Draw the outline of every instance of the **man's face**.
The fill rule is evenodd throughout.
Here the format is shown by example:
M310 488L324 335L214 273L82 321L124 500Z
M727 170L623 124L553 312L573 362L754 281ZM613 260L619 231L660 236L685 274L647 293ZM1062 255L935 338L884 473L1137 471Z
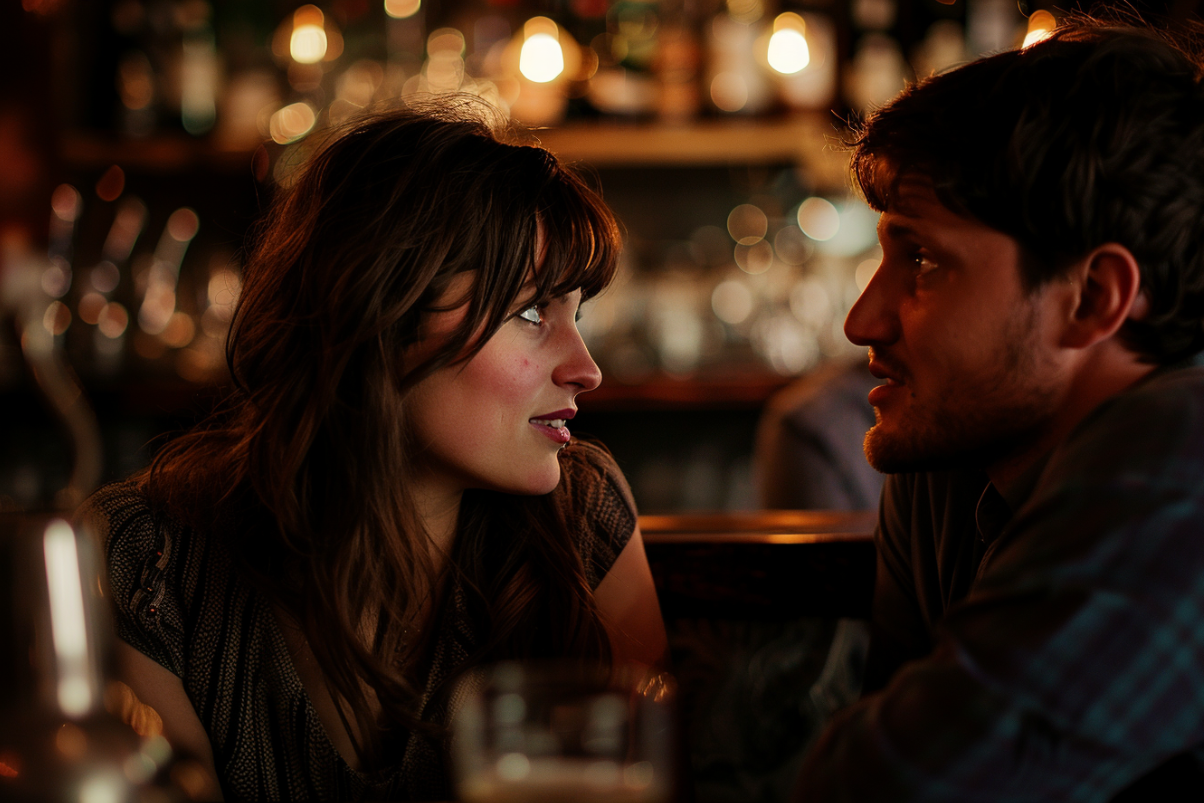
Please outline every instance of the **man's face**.
M877 420L865 439L866 456L876 469L886 472L929 470L966 466L987 467L1032 444L1061 402L1064 383L1058 365L1054 324L1060 296L1046 285L1030 293L1023 287L1020 270L1021 248L1012 237L954 213L939 203L926 181L904 178L890 208L881 216L878 229L884 255L880 267L846 319L845 333L853 343L870 347L870 371L887 382L869 392Z

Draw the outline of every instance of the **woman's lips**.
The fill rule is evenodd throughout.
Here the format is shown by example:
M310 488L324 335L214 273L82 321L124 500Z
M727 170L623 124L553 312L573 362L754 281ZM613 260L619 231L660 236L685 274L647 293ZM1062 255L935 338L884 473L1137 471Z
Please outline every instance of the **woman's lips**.
M571 434L565 425L566 421L574 417L576 410L569 408L552 412L536 418L529 419L529 423L536 428L539 432L558 444L568 444Z
M542 434L559 444L567 444L571 437L569 429L565 425L565 419L530 419L529 423Z

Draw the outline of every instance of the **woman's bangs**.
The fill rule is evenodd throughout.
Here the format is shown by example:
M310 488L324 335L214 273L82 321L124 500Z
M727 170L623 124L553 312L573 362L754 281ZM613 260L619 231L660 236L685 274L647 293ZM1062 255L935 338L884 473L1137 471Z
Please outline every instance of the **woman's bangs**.
M540 298L557 298L580 288L583 301L602 292L614 280L621 242L617 223L600 198L577 178L562 170L541 204L540 216L545 244L544 258L535 276Z

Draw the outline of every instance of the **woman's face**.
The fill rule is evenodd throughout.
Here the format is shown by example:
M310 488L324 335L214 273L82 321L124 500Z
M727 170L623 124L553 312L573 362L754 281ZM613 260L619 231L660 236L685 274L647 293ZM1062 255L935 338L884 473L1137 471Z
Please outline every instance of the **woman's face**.
M432 492L454 494L469 488L482 488L518 494L545 494L556 488L560 474L557 452L569 441L568 422L576 412L576 395L597 388L602 376L575 327L581 293L576 291L543 305L517 310L470 361L438 370L413 387L407 402L422 483ZM434 340L451 329L463 316L463 309L433 315L428 336ZM451 298L464 287L462 283L449 290Z

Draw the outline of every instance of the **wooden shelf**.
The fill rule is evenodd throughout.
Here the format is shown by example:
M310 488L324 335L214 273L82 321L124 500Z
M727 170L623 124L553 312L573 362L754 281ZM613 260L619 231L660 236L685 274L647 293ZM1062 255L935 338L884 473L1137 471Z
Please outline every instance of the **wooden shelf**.
M217 148L208 141L193 138L183 134L163 134L140 139L112 139L88 133L72 132L61 135L59 152L61 159L69 166L88 169L102 169L115 164L127 170L133 169L159 173L170 173L200 168L216 168L224 172L251 171L254 150Z
M795 163L805 169L816 184L825 187L847 187L848 156L840 145L836 120L827 112L768 119L722 120L699 121L681 125L653 123L628 123L612 121L568 124L535 132L540 143L563 159L585 162L597 167L630 166L672 166Z
M837 122L828 112L767 119L704 120L678 125L658 123L611 121L572 122L560 127L535 130L535 139L564 160L584 162L597 167L631 167L792 163L804 168L817 187L846 187L848 159L839 144ZM60 154L66 164L86 168L104 168L115 163L127 169L169 172L206 167L229 171L250 169L254 150L218 148L208 141L179 134L163 134L141 139L112 139L88 133L67 132L60 141Z

